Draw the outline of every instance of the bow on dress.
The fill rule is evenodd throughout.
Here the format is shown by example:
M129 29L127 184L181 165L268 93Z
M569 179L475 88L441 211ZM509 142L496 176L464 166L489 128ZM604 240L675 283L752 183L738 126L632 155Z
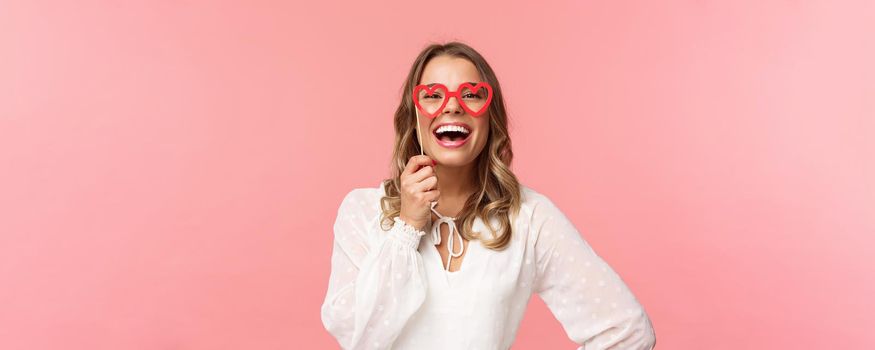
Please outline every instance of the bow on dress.
M450 257L447 260L445 269L448 273L450 264L453 257L459 257L463 255L465 247L461 234L457 232L457 228L455 224L455 217L443 216L433 208L437 205L437 201L431 203L431 210L440 218L434 222L431 227L432 238L435 245L439 245L441 243L440 224L447 224L448 228L448 236L447 249ZM453 249L455 238L454 234L458 235L459 244L461 248L459 252L455 253Z

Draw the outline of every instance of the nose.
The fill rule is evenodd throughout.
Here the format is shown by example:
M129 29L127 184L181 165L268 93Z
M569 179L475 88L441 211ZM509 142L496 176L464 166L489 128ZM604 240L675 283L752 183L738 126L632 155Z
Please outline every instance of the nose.
M443 111L444 114L462 114L463 110L459 103L458 97L454 96L450 96L445 107Z

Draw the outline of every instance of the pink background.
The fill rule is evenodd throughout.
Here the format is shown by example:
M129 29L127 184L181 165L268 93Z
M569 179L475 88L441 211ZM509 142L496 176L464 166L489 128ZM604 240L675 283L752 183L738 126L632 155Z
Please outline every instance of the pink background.
M396 2L383 7L358 3L235 1L12 1L0 5L0 349L320 349L337 347L320 322L319 309L327 287L333 223L340 200L351 188L375 186L387 175L393 136L391 120L406 72L418 51L430 42L460 39L480 50L496 70L508 100L516 157L512 167L523 183L553 198L597 251L620 273L653 318L659 349L874 349L875 139L875 5L870 1L567 1L525 6L503 2ZM533 298L514 347L521 349L573 349L561 328L537 296Z

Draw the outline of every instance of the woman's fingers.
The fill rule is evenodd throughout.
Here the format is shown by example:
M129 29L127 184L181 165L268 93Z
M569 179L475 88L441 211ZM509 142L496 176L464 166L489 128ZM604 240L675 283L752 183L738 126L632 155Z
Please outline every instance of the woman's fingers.
M423 166L430 165L434 165L434 161L428 156L424 155L417 155L410 158L407 163L403 172L402 171L402 175L408 175L412 174L418 170Z
M437 181L437 176L430 176L418 182L414 187L416 192L427 192L435 188Z
M433 166L429 165L425 165L420 169L407 177L413 182L411 183L417 183L422 181L430 177L434 176L434 170Z
M434 174L433 165L435 164L431 157L423 155L416 155L409 159L400 177L401 183L401 211L399 215L404 221L417 227L422 227L427 223L431 216L430 209L431 202L436 201L441 194L436 190L437 178Z
M438 200L440 196L440 191L436 189L425 192L425 200L429 202L433 202Z

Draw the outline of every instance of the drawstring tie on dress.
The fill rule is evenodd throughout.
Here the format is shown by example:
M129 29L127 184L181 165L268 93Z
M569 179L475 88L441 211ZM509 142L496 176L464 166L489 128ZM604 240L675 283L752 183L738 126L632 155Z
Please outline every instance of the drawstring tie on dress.
M441 242L440 226L442 223L446 223L448 227L448 237L447 248L449 255L445 268L447 272L451 272L449 270L450 263L453 257L459 257L463 255L465 247L461 234L456 232L458 231L454 221L455 217L443 216L433 208L437 205L437 201L431 203L431 210L440 218L431 225L432 237L435 245L439 245ZM454 242L454 234L458 235L459 244L461 247L460 251L456 254L453 250Z

